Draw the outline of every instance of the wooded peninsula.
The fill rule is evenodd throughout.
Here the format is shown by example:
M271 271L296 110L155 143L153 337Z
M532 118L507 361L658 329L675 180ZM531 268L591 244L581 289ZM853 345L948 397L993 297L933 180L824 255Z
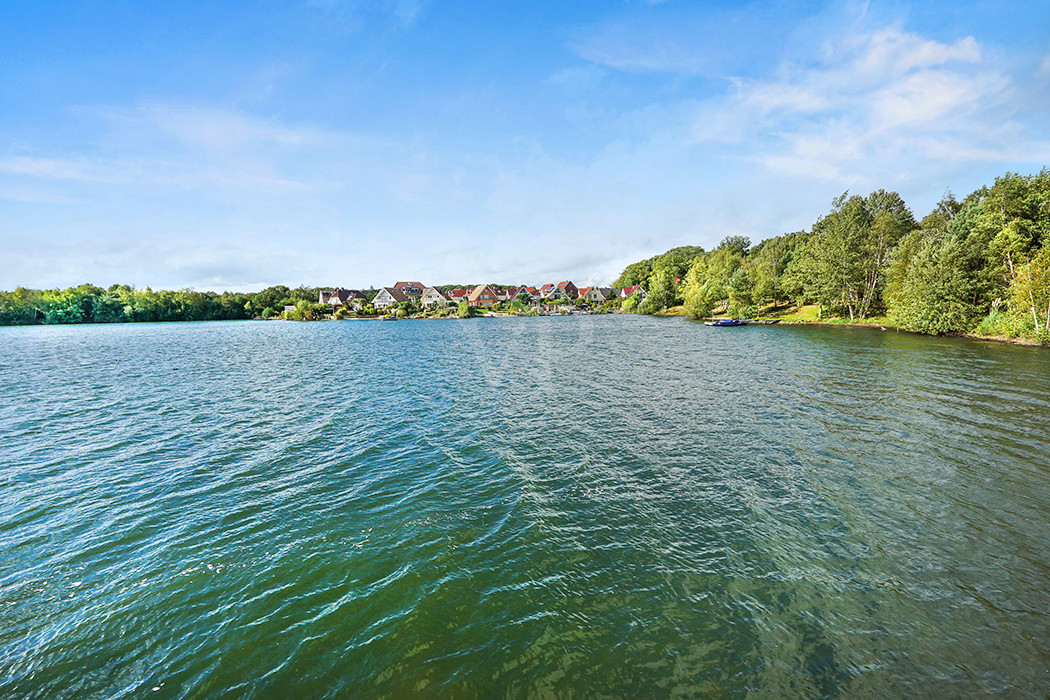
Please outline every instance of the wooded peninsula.
M609 300L604 310L644 314L678 312L696 319L721 314L742 319L814 308L810 320L879 323L926 334L965 334L1050 341L1050 169L1031 175L1008 173L959 200L950 192L919 222L897 192L878 190L864 197L845 193L834 200L830 211L817 219L810 229L771 237L752 246L748 237L729 235L711 252L695 246L680 247L628 266L612 286L618 289L640 288L638 293ZM321 288L275 286L253 293L150 290L115 284L105 289L87 284L60 290L17 289L0 293L0 325L222 320L283 317L312 318L323 310L315 305Z

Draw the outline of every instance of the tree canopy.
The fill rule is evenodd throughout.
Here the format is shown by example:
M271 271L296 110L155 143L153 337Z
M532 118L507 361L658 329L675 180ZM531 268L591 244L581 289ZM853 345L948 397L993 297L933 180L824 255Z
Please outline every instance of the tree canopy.
M752 246L749 237L734 235L727 237L712 251L686 246L627 266L615 286L641 285L651 295L637 310L650 313L680 301L693 319L720 313L747 316L776 303L817 304L827 314L860 321L881 314L903 329L935 334L969 332L1050 339L1050 171L1045 169L1034 175L1005 174L960 201L949 191L919 223L898 193L879 189L865 196L844 193L833 200L829 211L816 219L810 229L771 237Z

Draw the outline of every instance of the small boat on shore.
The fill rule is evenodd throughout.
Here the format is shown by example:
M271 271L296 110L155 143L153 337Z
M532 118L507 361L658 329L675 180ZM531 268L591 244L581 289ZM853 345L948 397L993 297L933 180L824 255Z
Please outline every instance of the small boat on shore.
M747 325L750 321L738 319L723 319L721 320L704 321L704 325L709 326L719 327L742 326Z

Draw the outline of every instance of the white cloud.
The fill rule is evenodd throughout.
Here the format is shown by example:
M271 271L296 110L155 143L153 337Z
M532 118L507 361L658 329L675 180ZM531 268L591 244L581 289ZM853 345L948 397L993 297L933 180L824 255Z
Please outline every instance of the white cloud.
M18 156L0 158L0 173L45 179L70 180L113 181L108 178L93 174L91 165L81 160L58 158L49 158Z
M276 118L267 118L237 110L219 107L156 101L143 101L130 108L80 108L81 113L99 116L121 130L131 130L142 136L150 136L141 132L152 131L154 136L166 136L188 147L222 151L266 145L294 148L327 144L344 136L303 125L290 125Z
M705 101L698 111L692 135L699 142L729 142L749 148L755 160L771 170L789 175L850 183L907 178L905 164L923 158L937 140L963 141L992 148L987 123L1010 116L1013 83L1009 75L982 59L982 49L971 36L947 44L891 28L853 34L826 46L818 62L811 64L784 64L773 79L734 80L734 89Z
M886 28L868 37L863 51L856 61L855 66L861 73L873 75L877 77L894 74L899 75L914 70L956 62L977 63L981 60L981 50L974 37L969 36L948 44L927 39L916 34L903 32L896 28Z

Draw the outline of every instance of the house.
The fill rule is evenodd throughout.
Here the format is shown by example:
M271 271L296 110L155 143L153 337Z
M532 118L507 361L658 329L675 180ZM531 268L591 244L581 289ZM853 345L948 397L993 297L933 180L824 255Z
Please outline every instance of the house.
M488 285L479 285L471 291L468 297L468 303L473 307L490 307L498 302L497 296L494 290Z
M601 304L607 301L613 297L613 290L610 288L605 288L594 286L579 289L579 298L584 299L593 304Z
M436 307L443 308L448 306L450 302L449 298L439 289L432 287L427 287L420 299L422 305L426 308Z
M555 285L545 285L541 290L541 295L552 301L559 300L574 300L578 298L578 288L570 281L565 281Z
M401 290L391 287L384 287L379 290L372 302L373 307L377 309L381 309L396 305L411 300Z
M598 292L596 287L592 286L589 286L578 289L579 299L583 299L590 303L602 303L603 300Z
M512 290L507 288L493 288L498 300L502 302L510 301L511 297L510 295Z
M625 287L621 290L620 295L623 298L627 298L632 296L637 292L639 300L644 300L647 295L644 289L643 289L638 285L632 285L634 286Z
M563 281L557 285L557 288L563 292L566 298L573 300L577 299L579 296L579 290L573 282L569 281Z
M423 294L426 287L418 282L396 282L393 288L398 290L412 301L419 301Z
M342 288L333 290L321 290L319 293L319 304L332 306L334 309L345 305L349 305L355 309L360 308L367 303L367 298L363 293L357 290L347 290Z
M528 298L528 303L534 302L539 298L539 294L536 288L524 286L521 286L510 290L509 300L512 301L523 295Z

